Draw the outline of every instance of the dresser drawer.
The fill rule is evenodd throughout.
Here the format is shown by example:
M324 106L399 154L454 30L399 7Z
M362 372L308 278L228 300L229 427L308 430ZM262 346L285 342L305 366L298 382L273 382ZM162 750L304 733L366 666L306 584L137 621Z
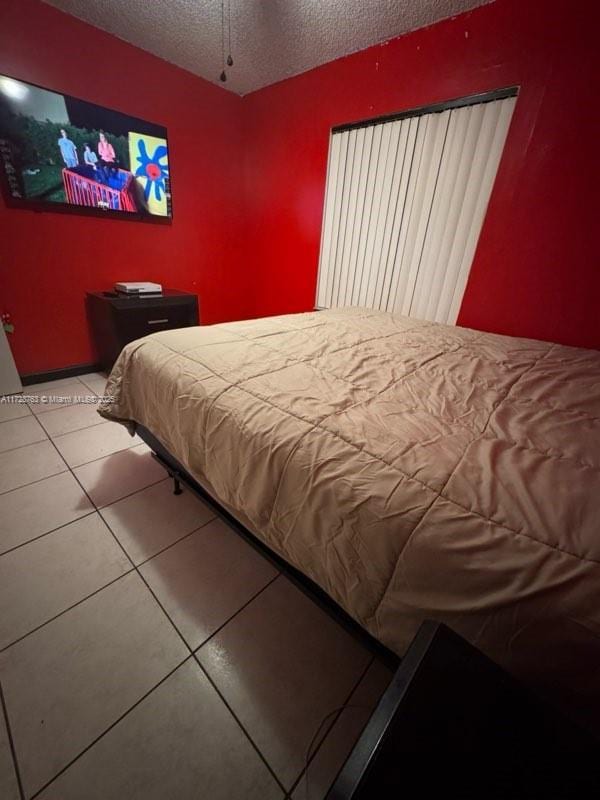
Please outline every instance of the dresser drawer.
M198 324L196 309L190 305L171 305L163 304L157 307L121 310L115 311L115 323L120 340L125 343L148 335L158 331L191 326Z

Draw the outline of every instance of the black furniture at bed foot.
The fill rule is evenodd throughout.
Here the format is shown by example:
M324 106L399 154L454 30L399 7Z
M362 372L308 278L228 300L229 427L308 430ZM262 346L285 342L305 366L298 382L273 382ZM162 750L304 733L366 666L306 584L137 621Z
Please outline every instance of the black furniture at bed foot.
M539 700L486 656L444 625L427 621L421 627L358 741L327 795L326 800L365 800L406 797L409 787L418 787L420 797L477 798L484 800L507 800L539 798L600 798L600 742Z

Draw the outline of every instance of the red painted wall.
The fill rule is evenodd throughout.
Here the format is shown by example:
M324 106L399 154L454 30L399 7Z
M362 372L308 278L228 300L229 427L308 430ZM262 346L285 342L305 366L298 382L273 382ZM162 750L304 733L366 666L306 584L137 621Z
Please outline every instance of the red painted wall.
M598 77L598 52L592 2L559 0L498 0L490 5L336 61L244 97L246 217L250 266L256 277L254 311L256 315L307 310L314 304L329 130L331 126L514 84L522 87L460 313L459 323L487 330L600 348L600 260L597 255L597 216L599 119L595 94Z
M39 213L7 208L0 199L0 311L10 311L17 331L9 338L20 372L28 373L94 361L84 308L85 291L108 288L117 280L151 280L199 294L203 321L212 322L247 315L247 276L238 249L242 219L241 198L238 189L241 147L240 98L54 9L38 0L2 0L0 7L0 71L168 126L171 161L174 219L170 226L52 213Z

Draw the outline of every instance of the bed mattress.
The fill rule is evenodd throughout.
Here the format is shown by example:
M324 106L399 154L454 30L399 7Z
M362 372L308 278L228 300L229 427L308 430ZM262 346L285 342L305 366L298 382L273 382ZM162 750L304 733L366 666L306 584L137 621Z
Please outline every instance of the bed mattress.
M138 422L148 428L200 483L208 484L218 500L237 513L266 544L311 578L373 635L402 656L423 618L443 621L511 672L583 717L600 719L600 352L503 336L368 310L342 309L167 331L133 342L124 349L110 376L102 415L131 427Z

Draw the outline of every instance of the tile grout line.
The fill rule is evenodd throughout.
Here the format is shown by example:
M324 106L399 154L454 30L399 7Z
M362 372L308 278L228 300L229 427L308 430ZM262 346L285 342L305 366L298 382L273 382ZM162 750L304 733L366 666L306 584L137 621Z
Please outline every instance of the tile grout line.
M59 411L62 411L68 408L78 408L85 405L95 405L92 403L77 402L79 403L60 403L52 404L58 406L55 408L44 408L41 410L34 411L33 408L50 404L32 403L27 403L28 407L32 415L36 418ZM96 395L89 395L92 396Z
M105 503L104 505L98 506L94 504L97 513L101 514L102 511L134 495L158 484L163 482L166 478L162 477L144 486L143 486L113 500L109 503ZM116 454L110 454L107 458L111 455L117 455ZM92 501L90 496L90 503Z
M14 768L21 800L25 800L25 795L24 791L14 743L7 709L3 689L0 681L0 704L2 707L2 712L6 728L9 745L12 757L12 761Z
M266 767L278 786L286 796L286 790L274 770L270 765L256 743L253 740L243 724L213 680L198 658L197 653L193 651L192 655L199 668L227 709L247 739L250 744Z
M49 384L56 384L60 381L60 385L63 386L69 385L69 383L78 383L82 382L80 376L76 375L53 379L46 381L41 381L37 383L33 383L24 385L21 392L17 392L12 394L24 394L28 390L39 391L43 391L43 389L35 389L32 387L46 386Z
M0 420L0 429L3 424L18 422L22 420L27 419L32 416L35 417L30 411L29 413L21 415L16 417L3 420ZM1 405L7 405L5 404L0 404Z
M60 385L53 387L57 389L63 388L72 384L81 384L88 390L92 391L82 379L82 376L75 375L70 377L41 382L36 384L30 384L24 385L22 391L14 394L23 395L33 392L39 392L52 391L53 385L60 381L61 381ZM100 378L95 378L95 380L100 380ZM38 388L41 386L46 388Z
M0 647L0 654L37 632L66 613L75 608L84 602L133 572L133 569L129 569L117 576L95 590L37 626L21 636L12 641L7 645Z
M77 433L81 431L96 427L103 424L102 420L97 421L99 422L94 422L90 424L75 428L69 431L66 431L62 433L55 434L56 437L65 436L73 433ZM55 412L47 412L50 414Z
M94 463L116 453L134 449L141 445L137 444L132 444L127 447L121 448L98 457L72 466L68 464L61 453L61 456L67 465L68 469L71 471L87 465L91 463ZM49 437L57 451L60 453L52 437ZM60 434L55 438L62 438L71 434ZM78 433L85 429L80 429L71 433ZM99 427L102 425L95 425L90 427ZM140 444L144 444L142 441Z
M241 612L263 592L273 584L277 579L284 574L280 572L276 572L278 573L254 594L237 610L228 618L193 650L194 654L203 647Z
M64 433L58 433L53 435L47 434L49 438L57 439L61 439L79 432L82 430L87 430L109 424L116 424L110 420L102 420L98 423L94 423L93 425L71 431L68 431ZM130 443L129 447L122 448L123 450L130 449L136 445ZM76 468L84 464L77 464L73 466ZM91 462L82 462L86 464ZM135 435L130 438L134 439ZM143 443L141 439L139 443ZM113 452L119 452L119 450ZM106 454L110 455L111 453Z
M172 669L143 695L91 742L63 767L49 780L41 787L30 796L29 800L32 800L44 791L59 777L77 761L101 739L113 728L117 725L162 684L189 660L192 656L188 655Z
M72 469L78 469L89 464L94 463L107 457L114 454L124 452L128 450L132 450L143 445L150 451L150 448L140 439L139 444L134 444L128 447L120 449L99 457L90 460L82 463L73 467ZM95 425L90 427L96 427Z
M27 420L31 417L35 418L33 414L29 413L27 414L23 414L19 416L14 417L10 417L6 419L0 419L0 431L2 426L8 424L17 422L21 422L23 420ZM0 403L0 409L2 406Z
M162 548L152 555L137 564L136 567L138 569L151 561L158 556L161 555L178 544L200 531L209 524L217 519L218 517L214 516L191 531L181 536L181 537ZM107 525L109 524L105 521Z
M63 474L70 470L66 469L62 470L45 476L18 486L0 492L0 497L1 497L14 491L28 487L52 477ZM40 444L40 442L32 444Z
M46 532L40 534L26 541L16 545L4 551L0 552L0 559L4 556L41 539L64 528L65 527L95 514L99 512L95 507L94 509L83 514ZM61 475L66 473L57 473ZM52 478L57 476L48 476Z
M6 450L0 450L0 456L2 456L6 453L13 453L17 450L20 450L24 447L29 447L33 444L40 444L43 442L47 442L50 437L47 435L45 439L37 439L33 442L27 442L27 444L20 444L15 447L7 447ZM9 419L7 422L16 422L16 420ZM0 425L5 425L6 423L0 421Z
M0 456L1 456L7 453L10 453L23 448L29 446L41 443L48 440L49 437L46 433L46 437L44 438L22 444L15 447L11 447L1 450L0 451ZM8 420L1 424L5 424L10 422L19 421L17 420ZM40 425L44 431L45 433L45 429Z

